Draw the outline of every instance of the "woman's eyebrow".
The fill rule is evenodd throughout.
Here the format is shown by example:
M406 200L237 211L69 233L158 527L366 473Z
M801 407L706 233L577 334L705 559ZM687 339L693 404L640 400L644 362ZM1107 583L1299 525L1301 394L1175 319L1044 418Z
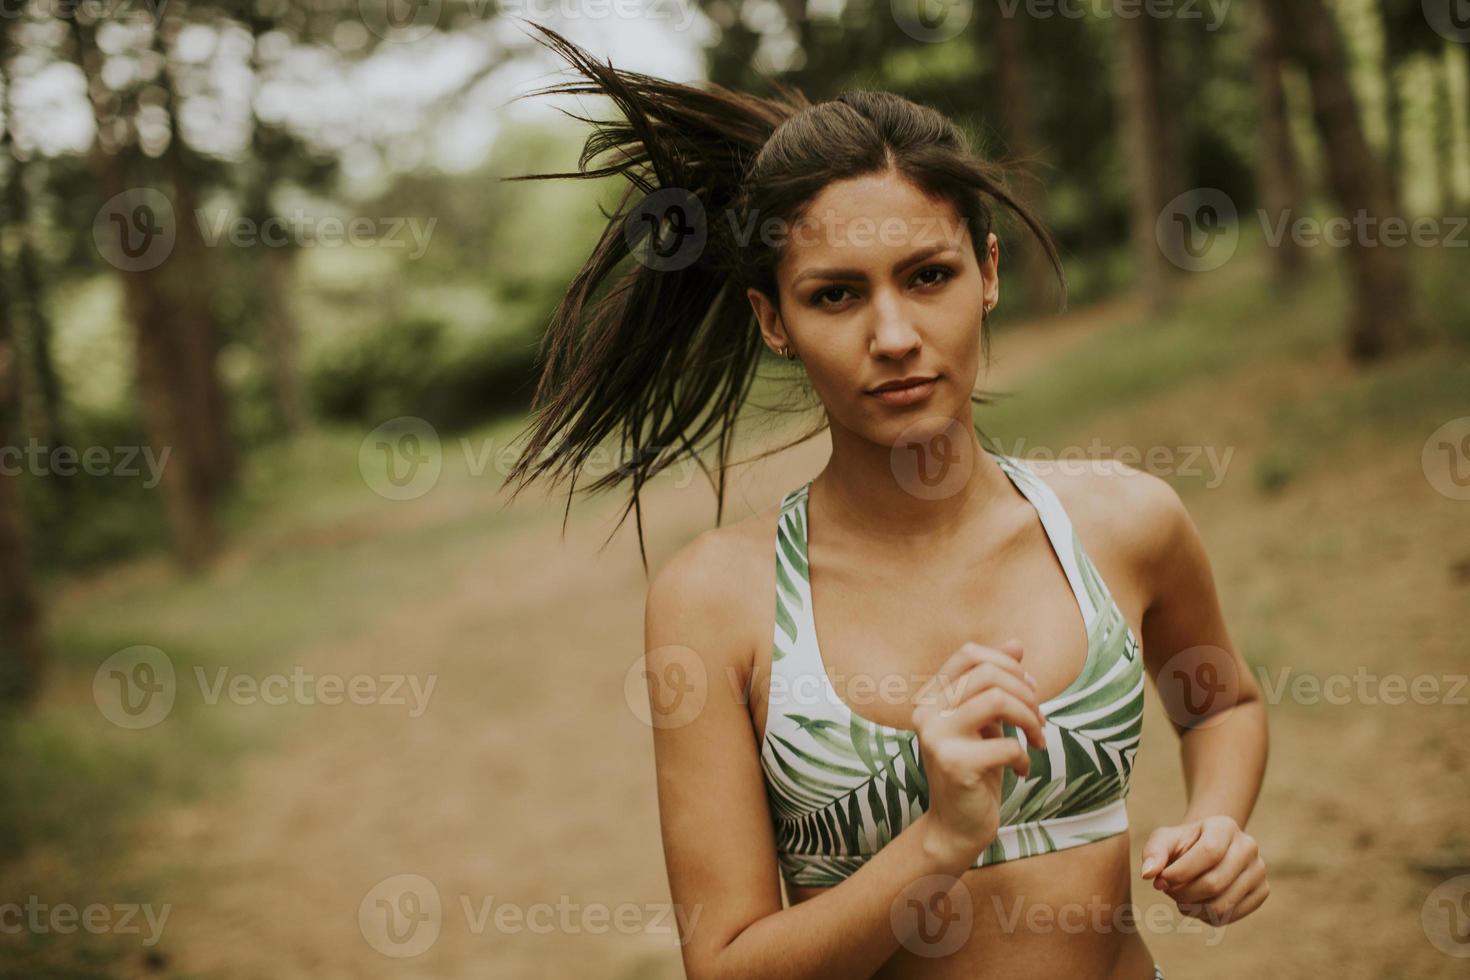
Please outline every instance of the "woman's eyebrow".
M845 268L831 268L829 269L808 269L798 274L792 281L793 286L809 278L818 278L836 280L856 280L865 278L865 274L862 270ZM940 243L922 248L899 260L893 265L891 272L895 273L908 266L939 253L952 250L957 251L959 247L949 243Z

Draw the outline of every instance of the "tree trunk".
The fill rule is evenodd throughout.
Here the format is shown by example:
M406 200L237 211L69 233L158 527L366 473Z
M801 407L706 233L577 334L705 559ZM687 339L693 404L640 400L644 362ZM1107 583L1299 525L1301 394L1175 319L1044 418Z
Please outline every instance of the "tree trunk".
M1025 69L1025 22L1020 16L1008 16L1000 9L991 21L995 53L998 99L1007 137L1009 156L1030 159L1036 154L1038 144L1028 82ZM1032 311L1041 312L1047 308L1050 289L1049 265L1043 251L1033 237L1022 231L1018 249L1019 265L1026 305ZM1029 172L1022 171L1017 176L1015 191L1025 203L1044 211L1044 189L1042 182ZM980 250L984 244L976 242L975 247Z
M261 244L256 272L260 295L259 309L264 328L263 336L279 420L284 432L295 433L305 428L309 421L299 366L299 325L290 301L295 254L293 244L288 242L278 246ZM271 193L279 139L259 118L253 118L252 149L258 165L246 191L244 213L257 229L273 216ZM264 66L259 56L259 41L275 24L272 20L254 14L249 21L253 39L252 65L255 93L259 94Z
M1257 4L1247 10L1252 42L1254 82L1260 108L1260 128L1258 134L1257 188L1261 207L1273 223L1287 216L1304 202L1300 170L1289 124L1289 111L1282 78L1282 55L1274 21ZM1271 269L1273 280L1278 287L1285 287L1299 280L1304 264L1304 253L1292 236L1286 235L1271 252Z
M1289 55L1306 70L1312 95L1314 124L1320 138L1331 193L1353 229L1346 252L1353 292L1349 328L1349 354L1357 361L1368 361L1419 339L1414 308L1413 283L1404 246L1387 247L1382 243L1381 222L1388 217L1404 218L1392 191L1390 181L1366 140L1359 109L1350 86L1343 42L1335 18L1321 0L1270 0L1262 5L1272 16Z
M9 460L0 469L0 702L11 704L26 700L39 688L43 667L43 646L40 605L31 572L30 556L19 477L12 472L18 464ZM18 374L19 360L13 340L13 330L7 289L0 288L0 447L17 447ZM7 270L0 266L0 281L4 280Z
M121 269L125 305L135 334L141 402L154 453L167 455L161 482L175 556L187 569L201 566L218 546L216 509L233 473L233 444L223 417L223 390L216 371L217 331L206 304L209 298L207 270L201 267L203 246L197 226L190 184L176 150L166 156L173 176L174 246L166 259L152 267ZM126 167L127 145L109 153L94 139L88 158L108 201L130 188L159 186L161 174L142 180ZM110 131L111 119L103 108L112 98L97 79L104 59L88 28L70 17L77 62L90 82L98 132ZM125 217L131 219L144 204L140 200ZM170 144L180 141L175 128Z
M29 204L26 185L27 162L16 155L8 125L0 134L0 154L7 162L4 196L6 224L16 229L15 278L10 312L18 360L16 372L20 402L17 416L26 432L48 446L67 443L62 421L62 396L51 352L52 327L43 302L44 291L39 259L29 222ZM8 72L8 58L12 40L8 32L20 26L20 18L7 18L0 28L0 71L6 93L5 118L16 119L14 80ZM52 490L64 493L68 487L66 481L51 480L47 482Z
M1131 182L1131 239L1138 267L1139 283L1152 310L1159 313L1171 306L1175 295L1177 267L1169 260L1156 236L1156 225L1167 204L1181 192L1182 155L1178 148L1177 128L1169 126L1163 32L1157 18L1142 15L1117 18L1120 37L1119 107L1122 124L1125 158Z

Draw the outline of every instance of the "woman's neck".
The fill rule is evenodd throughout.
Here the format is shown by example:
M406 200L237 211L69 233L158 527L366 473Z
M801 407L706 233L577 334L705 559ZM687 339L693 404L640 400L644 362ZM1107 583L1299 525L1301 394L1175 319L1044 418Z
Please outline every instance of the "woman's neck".
M832 458L813 483L811 492L821 499L819 507L827 522L880 547L926 547L943 541L997 514L993 506L1011 494L1010 480L980 444L972 426L949 418L936 423L931 431L916 431L914 440L906 437L893 449L832 426Z

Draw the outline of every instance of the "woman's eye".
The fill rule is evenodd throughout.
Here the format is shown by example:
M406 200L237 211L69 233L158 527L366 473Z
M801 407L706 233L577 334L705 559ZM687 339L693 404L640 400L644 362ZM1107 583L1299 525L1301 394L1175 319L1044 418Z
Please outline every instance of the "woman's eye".
M930 273L939 273L938 277L925 280L922 285L934 285L944 282L953 277L953 270L945 266L936 265L927 267L921 270L916 274L916 278L923 277Z
M830 287L814 294L811 301L813 305L820 306L829 306L841 301L845 292L847 291L845 287ZM824 303L824 297L832 297L835 303Z

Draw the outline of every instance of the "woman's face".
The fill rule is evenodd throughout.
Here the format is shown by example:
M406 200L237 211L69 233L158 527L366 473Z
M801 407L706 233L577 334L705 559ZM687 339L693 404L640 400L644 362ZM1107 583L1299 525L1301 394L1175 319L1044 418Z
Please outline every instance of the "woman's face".
M837 438L839 428L886 446L893 446L901 433L920 420L952 418L971 426L971 396L979 369L982 311L998 299L998 248L995 234L988 234L982 259L977 256L968 230L950 203L930 197L895 172L854 178L829 185L785 233L786 248L777 268L779 310L760 290L747 290L765 340L775 351L787 345L800 358L813 388L823 402ZM871 390L887 382L917 377L935 379L903 396L882 398Z

